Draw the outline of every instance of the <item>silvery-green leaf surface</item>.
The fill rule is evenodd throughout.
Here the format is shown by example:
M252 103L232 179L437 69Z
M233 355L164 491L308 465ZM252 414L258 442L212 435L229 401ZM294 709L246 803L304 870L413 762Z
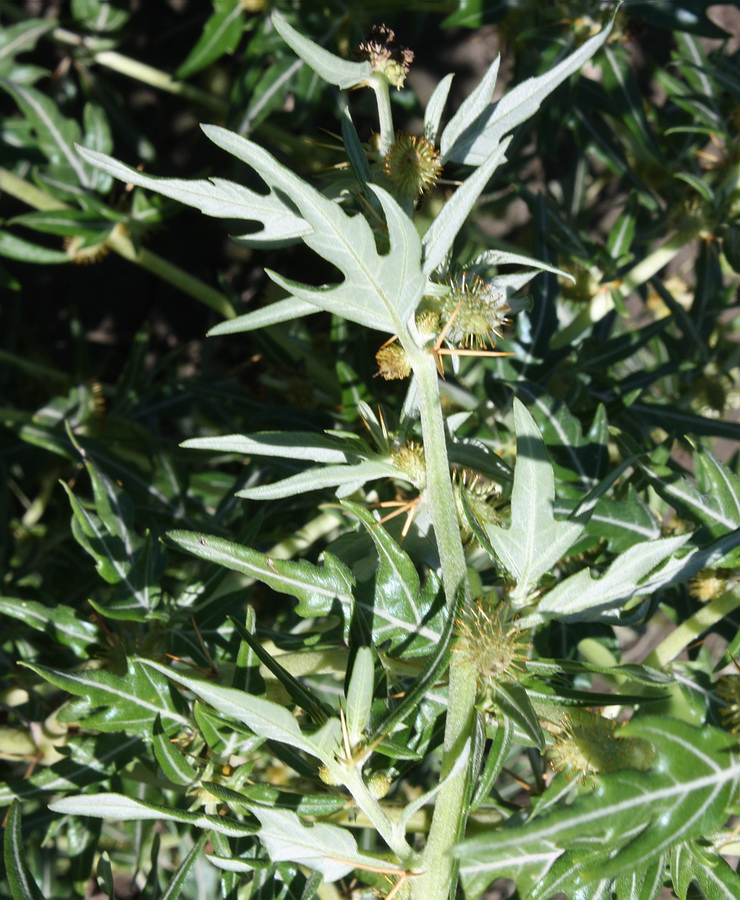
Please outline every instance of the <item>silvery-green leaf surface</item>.
M250 435L227 435L188 439L180 445L185 448L213 450L250 456L255 455L284 458L308 460L319 463L348 463L352 459L356 461L358 455L352 453L348 443L319 433L303 432L260 432Z
M539 602L534 617L540 621L551 619L572 622L592 621L623 606L634 597L650 592L649 586L644 584L647 575L664 562L689 540L690 534L675 537L644 541L631 547L615 558L604 574L599 577L593 577L589 568L585 568L555 585Z
M320 312L319 307L307 301L301 301L294 297L290 297L232 319L228 319L218 324L208 331L208 337L220 336L260 329L266 327Z
M76 148L79 155L92 165L127 183L148 189L197 209L206 215L218 218L229 218L259 222L262 226L261 230L238 237L241 242L256 247L274 246L283 242L292 242L310 232L311 227L300 217L273 191L263 195L231 181L215 177L207 179L185 179L169 178L147 175L105 154L79 146Z
M554 475L545 444L532 417L520 401L514 400L514 411L517 440L517 453L511 501L511 517L508 529L497 525L486 525L485 533L496 556L516 580L516 585L511 594L512 603L523 604L540 579L569 549L583 532L586 523L580 521L556 520L554 516Z
M478 105L472 105L468 114L459 120L455 116L441 136L442 161L452 161L468 165L478 166L483 165L498 146L502 138L515 127L531 117L539 108L545 97L593 56L606 40L612 28L611 22L597 34L545 74L528 79L511 90L498 102L487 104L483 111L478 111ZM491 70L483 79L487 88Z
M259 839L265 846L273 861L291 861L320 871L326 881L335 881L347 875L355 868L369 865L375 867L379 864L377 858L367 856L359 852L354 838L347 829L325 824L305 825L297 815L291 811L252 807L251 811L260 821L262 826L258 833ZM402 872L401 868L390 863L390 868Z
M282 15L274 12L272 19L275 28L283 39L294 51L302 59L326 82L344 89L352 88L367 82L373 73L369 61L352 62L335 55L309 39L294 29Z
M329 487L337 487L337 496L346 496L363 486L366 482L382 478L399 478L399 472L390 464L366 460L356 464L338 465L329 465L310 469L304 472L273 483L244 489L235 494L246 499L263 500L277 499Z
M421 269L421 242L412 221L388 192L375 185L370 186L382 206L388 228L389 252L379 255L369 223L360 215L348 216L343 209L283 166L261 147L225 129L215 126L203 126L204 133L217 145L252 166L271 188L284 191L313 230L302 238L308 247L338 268L346 279L342 283L317 288L295 282L268 271L270 278L300 300L371 328L394 334L406 333L407 324L424 292L427 281Z
M234 837L245 837L255 834L255 828L221 816L175 810L170 807L146 802L116 793L100 793L66 797L49 804L51 810L62 814L88 816L111 819L115 821L149 820L177 822L219 832Z
M306 752L326 762L333 762L333 750L340 745L340 724L338 719L330 719L313 735L302 732L296 718L284 707L278 704L232 688L225 687L200 679L193 678L149 660L142 660L145 664L190 690L224 716L245 724L259 737L279 742Z
M430 275L444 264L451 249L455 238L471 211L475 203L497 167L505 161L505 156L510 140L505 140L496 146L482 165L465 180L457 189L432 222L425 233L422 242L424 260L423 270L426 275Z

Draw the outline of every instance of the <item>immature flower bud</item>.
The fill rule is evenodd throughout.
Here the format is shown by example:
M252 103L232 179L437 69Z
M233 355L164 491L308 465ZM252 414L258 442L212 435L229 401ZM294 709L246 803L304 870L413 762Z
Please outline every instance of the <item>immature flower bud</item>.
M398 380L403 379L409 376L411 371L411 366L407 355L402 345L395 341L384 345L377 351L375 358L379 368L377 374L385 380Z
M326 765L322 764L319 768L318 773L320 780L325 784L329 786L338 786L342 784L341 779L337 778Z
M392 783L392 779L387 772L378 771L371 774L367 782L367 788L375 799L381 799L386 796Z
M411 483L421 490L426 485L426 464L423 445L414 441L406 441L404 444L394 450L391 455L393 464L406 476Z
M700 571L695 577L691 579L689 586L689 591L692 597L702 603L706 603L720 596L727 590L728 584L728 579L724 577L716 569L708 568Z
M716 695L726 702L720 710L722 721L729 732L735 734L740 731L740 676L733 674L721 676L716 685Z
M499 524L500 517L494 504L499 500L501 492L498 486L484 478L478 473L465 469L459 470L455 469L453 473L453 485L461 536L464 542L469 541L474 535L465 509L466 505L476 520L483 524Z

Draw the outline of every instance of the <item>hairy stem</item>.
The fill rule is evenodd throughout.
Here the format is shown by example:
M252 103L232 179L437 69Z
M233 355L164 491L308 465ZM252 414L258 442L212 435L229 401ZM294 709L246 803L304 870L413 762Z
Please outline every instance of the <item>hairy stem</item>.
M469 755L475 719L476 684L474 675L460 655L453 653L450 663L448 701L441 777L445 780L438 794L422 863L423 876L412 881L412 897L416 900L446 900L453 895L456 877L456 865L449 852L463 831L466 814L466 787L470 774L468 765L455 765L461 754ZM444 423L440 401L438 377L433 357L429 353L416 355L412 360L419 385L421 420L424 440L427 480L425 495L429 505L439 553L445 594L450 611L455 610L461 590L466 598L469 592L464 554L461 541L447 453Z
M378 108L380 134L379 149L380 157L385 157L389 152L395 140L395 130L393 124L392 113L390 101L389 84L384 77L377 75L372 78L371 84L376 96Z

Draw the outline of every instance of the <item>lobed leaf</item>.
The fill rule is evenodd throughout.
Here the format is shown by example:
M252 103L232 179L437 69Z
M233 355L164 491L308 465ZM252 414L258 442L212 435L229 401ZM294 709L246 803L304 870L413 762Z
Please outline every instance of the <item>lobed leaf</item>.
M310 232L311 228L305 220L295 214L290 206L273 191L262 194L228 180L215 177L208 179L185 179L169 178L147 175L103 153L77 145L77 153L92 165L122 181L148 189L192 207L211 217L235 219L260 222L262 229L239 237L240 242L256 247L278 246L282 243L291 242Z
M346 616L350 613L353 602L353 589L354 579L351 573L342 563L329 553L325 553L323 566L319 567L303 560L294 561L274 559L265 554L218 537L183 531L170 531L162 538L165 543L196 556L259 580L275 590L295 597L299 602L296 612L303 616L329 615L338 601Z
M116 822L150 820L175 822L213 831L232 837L246 837L255 834L255 828L226 817L178 810L173 810L171 806L159 805L136 799L117 793L98 793L62 798L49 804L49 809L60 814L87 816L110 819Z
M168 735L178 728L189 727L190 719L181 713L182 704L178 702L165 678L134 660L129 660L126 675L120 676L102 669L65 672L30 663L23 664L55 686L87 701L91 710L84 718L86 727L104 732L129 732L135 734L150 733L155 720L159 716Z
M329 719L315 735L309 735L302 732L294 716L281 705L232 688L220 686L207 681L186 676L172 669L146 659L141 662L190 690L224 716L245 724L259 737L279 742L306 752L326 762L333 762L333 752L340 742L340 724L338 718Z
M704 835L723 824L740 780L740 766L733 737L709 726L699 729L673 719L648 717L633 721L620 733L627 737L641 737L654 745L658 760L650 772L622 771L600 777L598 790L517 827L506 827L466 840L455 849L455 855L461 859L460 874L470 893L485 879L502 875L513 877L524 869L538 869L542 878L563 850L576 850L598 843L615 851L607 855L602 852L581 863L579 884L611 878L649 866L674 846L690 838Z
M514 400L514 409L517 440L517 454L511 500L511 516L509 528L487 524L485 534L495 555L516 580L516 586L511 595L512 603L522 604L543 575L564 555L584 531L585 523L580 521L556 520L554 516L554 478L546 447L534 420L520 401Z
M602 576L594 578L587 567L559 582L538 602L535 618L539 621L554 619L565 622L580 622L597 620L607 612L611 612L621 607L634 597L651 591L644 583L646 576L667 560L690 539L691 535L687 534L675 537L644 541L631 547L615 558Z
M359 214L350 217L337 205L290 171L259 146L223 128L204 124L203 129L210 140L254 168L270 187L281 191L290 198L313 231L301 237L308 247L338 268L346 278L340 285L314 288L291 281L268 271L271 279L300 300L371 328L395 334L403 333L426 288L426 280L420 266L421 244L413 223L390 194L377 186L371 186L383 209L388 227L389 250L384 256L377 252L374 236L366 220Z
M344 89L356 87L369 81L372 75L371 65L368 61L354 62L342 59L304 36L293 28L282 15L275 12L272 16L272 23L279 34L301 59L305 62L326 82Z
M591 58L605 42L610 33L614 19L611 21L596 35L543 75L530 78L515 87L496 103L488 103L479 111L484 93L490 96L489 83L496 76L492 66L480 84L486 88L479 95L474 92L476 98L460 118L453 117L441 137L442 159L480 167L495 152L503 136L523 122L533 116L546 96Z

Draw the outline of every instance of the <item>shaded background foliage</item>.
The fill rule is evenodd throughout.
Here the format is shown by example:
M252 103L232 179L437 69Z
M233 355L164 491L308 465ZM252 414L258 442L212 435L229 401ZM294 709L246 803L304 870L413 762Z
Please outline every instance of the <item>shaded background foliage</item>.
M203 529L264 548L285 541L285 530L315 522L314 497L299 497L260 507L233 500L234 489L298 470L292 462L225 459L216 467L206 457L176 448L179 441L198 433L288 429L361 428L354 399L377 400L373 344L320 316L298 330L276 329L237 338L201 338L230 305L238 315L271 295L263 268L303 274L309 257L300 247L256 253L229 240L233 223L204 218L190 209L100 178L84 216L61 227L23 219L35 206L16 182L3 182L2 443L0 482L5 619L1 658L6 722L3 773L10 783L60 764L55 747L76 734L75 713L89 715L94 699L66 714L70 727L55 722L60 694L14 663L19 659L64 670L90 659L104 671L124 675L129 653L188 657L207 670L235 664L239 635L223 626L226 614L243 610L238 582L164 550L156 539L170 527ZM740 239L737 198L722 196L722 178L738 177L737 17L725 7L719 20L704 2L625 4L613 70L600 82L581 79L560 87L538 118L518 131L505 167L462 238L471 251L496 240L551 260L575 273L575 290L542 275L533 285L534 310L502 344L527 353L470 374L464 399L476 412L475 436L510 443L510 424L486 412L484 396L508 410L513 392L533 407L559 473L559 500L567 509L575 445L594 478L607 470L587 437L599 405L658 464L694 466L685 435L718 444L731 472L737 473L738 405L737 278ZM332 169L342 158L335 144L336 100L292 55L270 27L266 11L244 4L78 2L0 4L6 33L34 18L59 22L3 64L2 77L48 97L61 119L76 121L97 147L157 174L186 177L213 174L249 184L253 176L204 140L197 123L210 120L249 134L299 172L329 186ZM500 48L506 80L513 84L546 70L555 55L584 41L604 10L598 3L421 2L404 4L276 2L309 35L346 54L373 21L386 21L417 54L410 86L422 97L445 71L457 71L452 103L460 102ZM6 88L0 100L3 126L0 166L47 197L76 207L80 188L16 93ZM31 861L48 897L64 894L58 874L84 892L101 826L72 825L64 851L54 844L56 826L42 801L32 796L24 810L27 830L52 829L46 847L29 841ZM115 222L123 222L134 240L222 294L222 313L209 309L197 284L190 294L114 253L86 266L59 261L65 235L96 246ZM139 591L135 610L80 523L71 528L69 503L60 479L104 520L100 497L115 498L123 552L115 549ZM686 233L687 249L643 289L591 324L601 284L618 280L673 232ZM176 75L190 90L180 97L94 59L107 51ZM114 760L105 777L149 750L133 740L122 749L102 730L92 754ZM648 472L627 486L618 501L658 533L660 524L642 499L651 478ZM194 63L203 27L216 16L234 16L233 35ZM103 843L134 868L146 843L140 837L108 834ZM262 587L249 595L267 629L286 614ZM352 108L363 140L370 139L374 111L366 98ZM421 110L409 89L397 96L411 131L418 130ZM551 344L560 289L572 324ZM682 587L671 594L678 621L690 615L694 602ZM332 525L321 521L305 540L314 557ZM541 652L577 639L552 628ZM717 630L734 647L739 622L730 616ZM549 409L568 421L568 441L562 440ZM311 257L311 280L321 284L329 275ZM83 468L90 459L99 480L95 496ZM653 440L657 405L664 433Z

